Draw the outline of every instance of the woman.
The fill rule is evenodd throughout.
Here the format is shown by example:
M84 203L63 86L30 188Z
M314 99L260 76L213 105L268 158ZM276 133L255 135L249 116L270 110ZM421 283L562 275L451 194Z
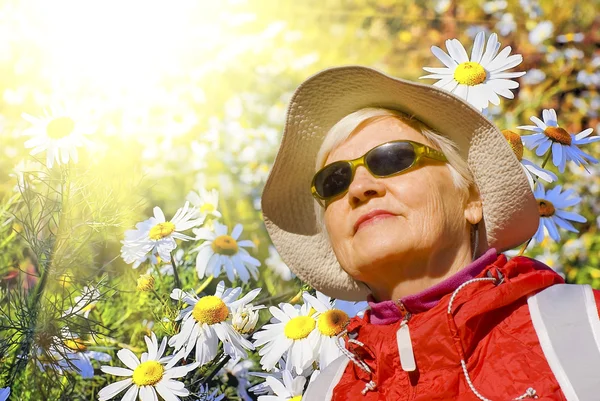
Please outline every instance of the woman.
M590 368L600 366L600 352L594 338L600 335L594 291L586 287L583 303L572 301L581 285L564 293L564 300L574 312L561 314L559 321L582 315L583 325L574 333L582 335L581 348L572 337L571 350L562 351L556 339L567 332L554 333L555 324L543 314L550 307L539 292L565 281L542 263L524 257L508 258L498 253L522 244L536 232L539 219L538 207L522 169L501 133L485 117L461 99L440 89L393 78L363 66L328 69L306 80L291 99L283 140L262 197L265 224L276 247L295 275L327 295L346 300L370 300L370 309L363 318L353 318L342 334L346 341L345 355L329 365L309 387L303 400L471 400L536 398L545 400L600 399L600 370L591 373ZM554 292L550 300L563 296Z

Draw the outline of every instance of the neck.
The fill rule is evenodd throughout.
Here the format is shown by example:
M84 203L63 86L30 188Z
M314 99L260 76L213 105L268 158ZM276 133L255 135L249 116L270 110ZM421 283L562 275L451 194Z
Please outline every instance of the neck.
M367 283L376 301L395 300L420 292L435 285L460 271L472 261L470 245L466 243L458 247L452 247L443 249L423 255L412 255L412 257L405 257L388 264L386 268L372 270L383 273L378 277L372 277ZM390 272L396 273L391 276Z

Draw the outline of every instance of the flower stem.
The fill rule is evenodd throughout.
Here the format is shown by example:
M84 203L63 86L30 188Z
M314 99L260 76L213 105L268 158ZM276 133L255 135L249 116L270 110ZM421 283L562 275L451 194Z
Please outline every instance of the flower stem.
M180 288L181 290L181 283L177 270L177 266L175 258L173 254L173 252L171 252L171 261L173 266L174 282L174 288Z
M56 236L52 250L44 263L39 263L39 258L36 254L38 268L41 269L41 278L35 288L31 298L27 305L29 322L29 327L19 347L16 359L11 367L11 374L8 385L10 388L17 377L19 373L25 373L25 367L28 362L30 353L34 342L40 307L40 302L48 280L49 273L63 244L61 240L67 240L69 237L69 227L67 227L68 201L70 197L70 162L67 165L61 168L61 204L59 212L59 219Z
M551 152L549 151L544 160L541 166L543 169L549 160L551 155Z
M524 245L520 250L517 256L522 256L525 250L528 246L530 243L532 239L531 237Z
M197 296L198 295L210 284L214 277L215 276L211 275L210 276L206 278L198 288L196 291Z
M163 306L168 308L168 306L164 300L162 298L156 291L155 289L151 289L151 291L155 296L161 303Z
M162 283L163 277L163 275L160 270L158 263L156 264L152 263L153 266L158 276Z
M205 384L209 383L213 378L225 365L231 358L231 356L227 354L223 357L211 372L210 374L209 374L200 381L200 385L202 386Z

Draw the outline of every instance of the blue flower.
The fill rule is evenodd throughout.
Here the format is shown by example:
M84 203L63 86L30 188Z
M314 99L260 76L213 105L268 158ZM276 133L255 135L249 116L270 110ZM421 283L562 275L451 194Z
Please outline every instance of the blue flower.
M513 151L515 155L520 162L526 175L532 190L534 189L535 180L534 176L538 177L550 183L557 180L557 176L553 173L538 166L534 163L528 160L523 158L524 148L521 136L510 130L502 130L502 133Z
M560 238L557 226L563 229L573 232L580 232L569 222L572 221L582 223L587 222L586 218L576 213L563 210L566 208L577 205L581 200L572 189L562 191L562 186L559 185L546 192L543 186L538 183L534 191L534 195L539 205L540 223L534 238L538 243L542 242L545 236L545 232L555 241L559 242Z
M575 135L569 133L564 129L558 125L556 113L554 109L543 109L543 121L533 115L530 120L536 124L532 126L520 126L516 128L535 132L534 134L521 136L524 146L531 150L537 148L536 155L543 156L551 147L552 157L552 162L559 170L563 174L567 161L573 161L579 166L591 163L598 163L598 160L580 150L578 146L585 145L594 142L600 141L600 136L587 137L594 131L591 127Z
M0 388L0 401L6 401L8 398L10 394L10 387L5 387L7 388Z

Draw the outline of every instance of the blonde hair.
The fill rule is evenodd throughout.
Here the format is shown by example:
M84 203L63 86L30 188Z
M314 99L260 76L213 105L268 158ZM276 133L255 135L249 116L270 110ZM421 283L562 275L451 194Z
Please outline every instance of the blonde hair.
M456 143L449 138L432 129L417 119L404 113L394 110L373 107L361 109L346 116L336 123L327 133L317 154L315 172L323 167L331 151L352 135L369 124L387 118L395 118L405 123L423 135L434 147L445 155L448 161L446 164L451 174L455 186L467 193L475 181L466 161L460 156ZM328 237L324 222L324 208L315 201L315 209L317 221L326 237Z

